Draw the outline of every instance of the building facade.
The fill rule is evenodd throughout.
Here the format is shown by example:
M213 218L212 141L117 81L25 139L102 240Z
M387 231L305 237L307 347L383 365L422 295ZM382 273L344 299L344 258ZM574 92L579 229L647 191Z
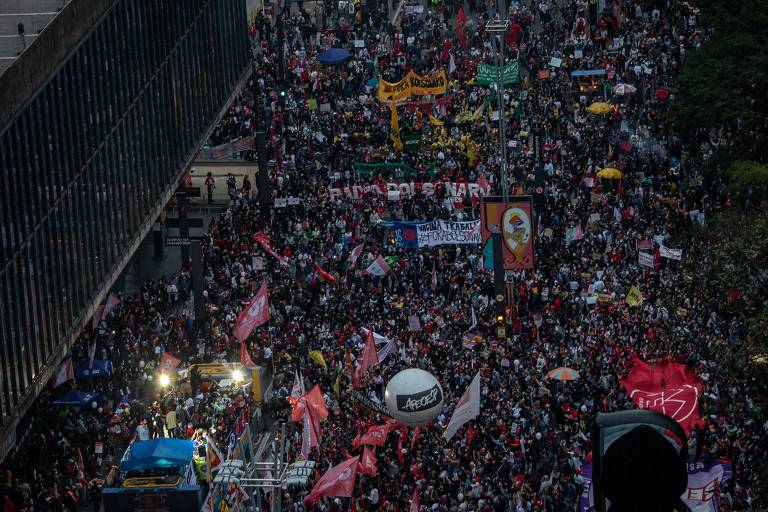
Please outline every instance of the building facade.
M35 44L57 44L44 39L49 28L52 34L67 28L55 26L70 8L84 9L89 2L102 13L91 27L80 28L83 35L59 62L51 63L41 80L41 63L31 61L29 85L34 87L20 105L0 105L0 221L0 427L6 435L42 388L172 194L182 174L250 67L245 0L87 0L71 3L42 33ZM25 77L22 58L0 78L0 88L25 86L18 77Z

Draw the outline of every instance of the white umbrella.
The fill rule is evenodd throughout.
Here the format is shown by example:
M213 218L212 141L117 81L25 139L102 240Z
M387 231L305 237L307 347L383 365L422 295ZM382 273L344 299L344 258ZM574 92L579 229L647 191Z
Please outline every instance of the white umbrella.
M632 94L637 91L636 87L629 84L621 83L613 87L613 93L617 95L624 96Z

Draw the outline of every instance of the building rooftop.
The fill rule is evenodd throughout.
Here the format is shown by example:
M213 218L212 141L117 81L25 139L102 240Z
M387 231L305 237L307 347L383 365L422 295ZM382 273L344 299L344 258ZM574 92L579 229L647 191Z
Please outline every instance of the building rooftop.
M34 42L37 36L58 13L69 0L1 0L0 5L0 75L15 62L19 55ZM23 24L24 34L23 38L19 32L19 24Z

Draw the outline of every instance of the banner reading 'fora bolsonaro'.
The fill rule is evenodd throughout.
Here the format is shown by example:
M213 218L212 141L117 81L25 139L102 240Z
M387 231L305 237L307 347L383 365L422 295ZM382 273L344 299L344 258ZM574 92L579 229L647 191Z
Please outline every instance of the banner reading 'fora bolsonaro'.
M381 101L397 100L415 95L445 94L447 89L447 80L445 71L441 71L434 75L430 76L423 76L418 74L411 70L403 79L395 83L390 83L383 80L379 80L378 96Z
M431 247L445 245L480 244L481 239L480 228L480 220L462 222L439 220L429 221L393 222L392 225L395 242L398 247L407 248Z

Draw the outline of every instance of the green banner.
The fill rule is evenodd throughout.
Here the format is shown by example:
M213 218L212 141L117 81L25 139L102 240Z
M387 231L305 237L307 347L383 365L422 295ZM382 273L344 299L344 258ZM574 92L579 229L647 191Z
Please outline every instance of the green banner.
M421 134L415 134L411 135L404 135L400 138L403 144L403 151L413 152L418 150L421 146L422 142L422 138Z
M478 69L477 83L480 85L489 85L496 82L496 67L488 64L479 64ZM502 84L507 85L520 83L519 66L518 60L513 63L502 67Z
M395 162L389 163L385 162L377 163L369 163L357 162L355 165L355 172L359 175L369 175L383 172L393 174L397 169L401 169L406 178L418 175L418 171L417 170L402 162ZM435 165L431 164L426 171L430 178L434 178L435 174ZM403 136L403 141L405 149L406 138L411 136Z

